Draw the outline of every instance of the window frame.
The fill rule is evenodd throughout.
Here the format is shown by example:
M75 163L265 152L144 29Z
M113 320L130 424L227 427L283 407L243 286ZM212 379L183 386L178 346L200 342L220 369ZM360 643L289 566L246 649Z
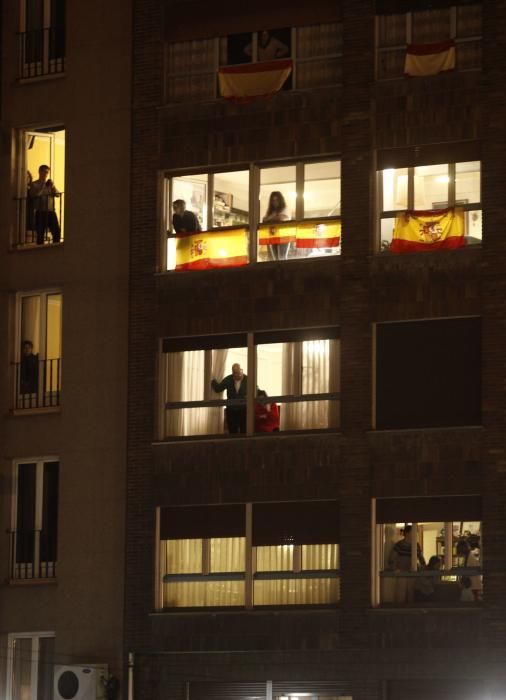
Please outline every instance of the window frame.
M256 346L267 343L257 342L262 340L262 332L243 332L246 345L238 346L247 348L247 369L244 373L248 376L247 399L234 399L233 406L246 405L246 432L243 437L258 437L266 434L255 432L255 403L279 403L284 404L317 401L335 402L334 405L339 408L341 399L340 384L341 375L340 368L340 327L334 326L321 328L296 329L297 333L320 335L312 338L307 337L301 338L300 342L325 339L336 340L339 344L334 352L329 353L329 391L316 393L272 395L266 398L256 397L254 389L257 382L257 359ZM227 399L215 399L194 401L167 401L163 387L168 387L167 363L163 357L171 352L185 352L184 347L173 350L165 350L162 341L161 354L161 371L160 382L161 390L160 424L160 437L161 441L201 440L221 438L228 438L228 434L223 434L176 436L165 434L165 424L167 411L180 409L226 407L233 403ZM304 429L283 431L283 434L294 433L309 433L338 432L340 428L340 420L338 416L334 421L338 424L320 429ZM269 332L270 342L288 342L283 330ZM224 343L228 336L235 338L235 334L224 334L219 336L203 336L217 343ZM173 342L184 345L185 341L195 340L195 336L186 338L166 338L167 345ZM193 346L185 351L199 349L211 352L213 348L197 348ZM204 383L212 377L204 374ZM209 372L209 361L205 366L205 371ZM340 389L330 391L333 385ZM333 417L329 414L329 423ZM218 347L228 347L222 344ZM275 340L278 335L279 341Z
M36 410L59 409L62 383L61 379L63 338L63 290L55 288L47 288L47 289L29 290L17 292L15 298L15 344L13 356L15 368L13 386L13 410L25 412L29 409ZM30 399L28 407L25 401L21 400L22 395L19 389L19 382L18 369L21 363L22 351L22 342L26 339L22 337L22 300L25 298L38 296L40 300L39 314L40 318L39 350L37 354L39 363L38 382L38 390L36 396L36 406ZM61 299L60 338L60 358L46 358L47 340L47 320L48 298L52 295L59 295ZM47 378L45 370L40 372L40 362L56 361L56 371L57 391L47 391L44 383ZM55 396L55 404L52 399L53 392ZM48 404L46 400L48 394L50 399Z
M381 224L384 219L394 219L402 213L416 211L414 203L415 194L414 181L416 168L433 165L448 165L448 203L446 208L450 209L456 207L462 209L465 213L475 211L483 211L482 194L482 162L481 157L478 161L480 165L480 185L479 202L465 203L456 199L456 169L459 164L473 161L449 161L441 163L419 163L415 165L387 168L377 171L376 177L377 207L378 214L377 219L375 243L375 254L390 254L390 246L382 251ZM407 169L407 205L406 209L383 210L383 172L390 170L398 170ZM464 247L468 247L472 244L466 243ZM483 243L477 243L472 245L479 246Z
M17 639L31 639L31 669L30 676L31 696L30 700L38 700L38 684L40 649L40 639L55 639L56 635L54 631L48 631L46 632L30 632L8 633L7 642L7 668L6 691L6 696L8 700L16 700L17 695L14 694L14 675L15 643Z
M46 463L54 462L58 463L58 473L60 465L60 457L53 455L43 457L23 458L15 459L12 464L11 528L10 533L11 537L10 550L11 563L10 570L10 577L11 581L30 580L44 580L56 578L57 559L50 562L41 560L41 543L40 538L43 527L44 467ZM26 574L30 572L28 563L17 563L17 521L19 501L19 466L25 464L35 464L35 470L34 549L33 561L31 565L31 576ZM46 576L34 576L35 571L42 572L45 567ZM56 521L58 522L59 509L57 504ZM58 539L58 527L55 535ZM22 569L26 575L21 575Z
M51 33L58 25L58 18L52 18L52 0L42 0L42 26L36 30L27 30L27 0L20 0L19 11L19 59L18 72L19 80L24 82L33 79L45 78L63 74L65 69L65 58L66 22L65 11L63 10L63 23L63 55L51 57L51 46L52 38ZM30 31L41 33L41 60L31 61L26 61L26 37Z
M372 501L371 537L372 543L372 554L371 569L372 573L371 596L372 606L376 608L384 606L403 608L413 606L426 606L427 602L386 603L381 600L381 579L396 579L396 572L385 569L382 565L384 558L384 527L390 523L377 523L376 510L377 499L375 497ZM453 546L456 541L453 534L453 524L455 520L444 521L444 555L442 568L438 570L438 576L447 577L454 579L461 576L483 576L483 556L480 561L480 567L465 567L453 566ZM418 556L417 547L412 546L409 577L415 579L427 576L427 571L423 569L418 569ZM408 523L412 528L412 540L418 542L418 526L433 520L422 521ZM431 607L444 607L449 606L447 602L436 603L430 602ZM483 519L480 519L480 525L481 541L483 536ZM483 546L480 546L480 552L483 553Z
M404 13L400 12L394 14L405 14L405 43L388 46L380 46L379 42L380 38L379 24L382 16L384 17L393 16L393 14L376 15L375 30L376 38L375 42L376 48L376 80L380 82L404 79L404 74L390 77L379 77L379 67L381 54L395 51L406 51L408 45L412 43L413 29L413 21L416 11L408 11ZM472 42L482 41L482 33L478 35L460 37L457 35L458 21L457 13L460 6L456 5L452 5L447 8L450 12L450 36L447 38L454 41L456 49L461 45ZM479 67L463 68L456 67L457 72L474 72L481 71L481 64ZM437 10L441 8L429 8L425 11ZM481 5L477 2L472 4Z
M177 235L172 229L172 217L173 183L174 179L196 175L207 175L207 200L211 202L214 192L214 177L222 173L243 172L249 171L248 192L249 209L248 214L248 222L243 225L236 225L203 229L201 233L210 234L229 231L239 227L248 229L249 239L248 251L249 259L248 266L272 261L259 260L258 248L259 228L262 224L262 216L260 210L261 171L279 167L295 167L295 185L296 197L294 210L296 215L286 223L297 224L316 222L342 223L342 171L339 177L339 214L325 217L305 217L304 212L304 194L306 166L330 163L342 164L342 158L336 154L282 161L253 162L246 164L223 165L205 169L178 170L162 172L160 176L162 180L162 197L161 238L166 244L162 246L162 271L169 273L180 272L175 269L168 269L167 239L176 239ZM337 257L341 255L342 241L340 239L336 253L318 256L318 258ZM207 204L207 226L213 223L213 207ZM293 257L282 261L284 263L307 259Z
M188 71L183 72L169 71L169 57L171 44L189 43L191 40L180 42L176 41L170 42L165 42L164 54L165 58L164 63L166 69L164 75L164 104L180 104L186 102L198 102L213 101L221 98L219 94L217 76L219 68L230 65L243 65L243 64L220 64L221 41L227 41L229 35L221 37L213 37L196 41L212 41L214 45L213 52L213 65L211 69L194 72ZM208 76L213 85L210 98L192 98L185 100L168 100L169 90L168 85L170 80L180 78L192 79L204 76ZM324 60L331 60L343 58L343 50L327 54L320 54L306 58L297 58L297 31L300 27L284 27L290 30L291 45L290 55L285 58L292 58L293 66L291 77L292 83L290 90L309 90L320 87L330 87L340 85L341 81L333 83L313 85L309 87L301 88L297 87L297 68L298 64L313 63ZM244 65L250 65L257 62L257 49L258 35L261 30L250 31L252 38L252 60L245 63ZM312 26L338 25L342 26L342 22L335 21L321 23L313 25L301 25L300 30ZM273 59L277 61L286 59Z
M247 502L244 509L245 513L244 534L245 541L244 554L244 571L211 573L210 568L210 538L202 538L202 573L175 574L165 573L167 565L163 551L165 542L170 540L161 539L160 530L161 506L156 509L157 532L156 539L158 554L155 593L155 606L158 611L173 611L184 610L184 607L164 607L164 583L235 581L244 581L244 606L226 606L226 609L256 609L280 607L287 608L302 606L333 607L339 604L339 599L336 603L314 604L310 603L296 604L291 603L266 605L254 605L254 581L271 580L281 580L340 579L341 573L340 567L336 569L310 569L302 567L302 544L293 545L293 567L289 570L256 572L257 548L253 543L253 511L255 503ZM190 609L208 610L218 606L195 606ZM331 543L338 546L338 558L340 563L340 542ZM309 501L296 501L301 507ZM335 506L338 510L338 501L334 500ZM311 502L318 503L323 501L319 499ZM173 508L185 508L185 506L174 506ZM269 502L274 505L281 502ZM336 535L337 541L341 538Z

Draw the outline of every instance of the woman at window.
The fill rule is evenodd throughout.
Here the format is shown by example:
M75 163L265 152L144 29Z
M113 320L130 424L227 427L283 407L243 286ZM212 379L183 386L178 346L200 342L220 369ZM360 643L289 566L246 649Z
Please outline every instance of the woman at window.
M273 191L270 195L267 210L263 218L263 223L277 223L289 220L291 217L287 207L285 199L280 191ZM279 260L287 258L291 243L277 243L269 245L269 252L272 260Z

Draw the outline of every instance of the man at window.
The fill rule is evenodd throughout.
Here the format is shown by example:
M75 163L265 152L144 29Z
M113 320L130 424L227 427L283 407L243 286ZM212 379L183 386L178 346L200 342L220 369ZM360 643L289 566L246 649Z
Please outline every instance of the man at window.
M33 343L29 340L24 340L22 344L22 355L20 365L20 394L24 395L37 393L38 389L38 355L33 353Z
M36 239L37 245L43 245L46 232L51 231L52 243L59 243L61 234L60 227L55 210L55 197L59 197L60 193L56 188L51 179L48 179L50 169L48 165L41 165L38 170L39 174L39 178L33 181L29 186L28 194L31 199L35 213L35 217Z
M188 233L199 232L201 231L201 227L197 217L194 213L186 209L186 203L183 199L178 199L173 202L173 216L172 221L174 229L177 233Z
M403 538L397 541L393 547L389 557L389 569L394 570L398 577L395 581L395 603L401 603L412 602L414 597L415 583L415 579L402 576L411 570L412 529L411 525L406 525L402 532ZM420 546L417 541L416 545L417 553L417 563L423 568L425 568L425 561Z
M247 377L238 363L232 364L232 374L227 376L219 383L216 379L212 379L211 386L214 392L221 393L226 390L228 400L234 400L241 399L245 401L247 393ZM233 406L228 405L225 411L228 433L233 434L246 433L246 405Z

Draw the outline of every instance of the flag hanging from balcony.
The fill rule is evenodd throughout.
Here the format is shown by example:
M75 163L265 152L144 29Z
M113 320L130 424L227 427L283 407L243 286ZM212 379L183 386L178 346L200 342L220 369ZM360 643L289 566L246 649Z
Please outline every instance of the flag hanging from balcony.
M292 71L292 59L287 59L262 62L241 65L220 67L218 74L220 91L221 96L232 101L249 101L273 95L280 90Z
M236 228L223 231L218 230L194 233L182 233L176 235L176 270L198 270L240 266L248 264L248 228Z
M259 230L258 237L260 245L280 245L295 242L297 235L297 225L294 221L289 223L277 223L273 224L269 223L260 225Z
M332 221L327 223L319 222L307 222L297 225L297 233L296 248L327 248L339 246L341 233L341 221Z
M396 253L427 251L438 249L454 249L464 246L464 211L460 208L449 208L451 209L428 211L406 211L396 217L392 243L390 248L391 252Z
M449 40L443 42L428 44L414 44L408 45L405 60L405 65L404 72L406 76L417 77L430 76L455 69L455 44L453 40Z

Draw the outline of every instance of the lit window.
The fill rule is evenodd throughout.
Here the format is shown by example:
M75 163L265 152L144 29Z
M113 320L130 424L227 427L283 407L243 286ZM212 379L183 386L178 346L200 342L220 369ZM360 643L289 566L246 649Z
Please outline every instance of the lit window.
M322 328L293 331L260 332L252 335L252 340L256 351L253 356L256 379L256 396L248 393L248 371L247 334L171 339L164 341L165 402L163 410L165 418L162 439L195 435L265 434L291 430L311 430L336 429L339 425L339 349L338 328ZM248 416L253 417L248 428Z
M378 172L378 181L380 210L379 233L380 239L379 252L424 252L442 249L454 249L467 245L480 244L482 236L481 183L481 161L469 161L456 163L427 165L395 169L389 168Z
M375 604L390 605L439 605L480 603L483 594L482 571L482 542L481 501L479 496L376 499L376 521L374 557L377 577L373 588Z
M18 324L15 371L15 409L43 408L59 406L61 385L61 335L62 313L62 293L54 292L36 292L19 294L17 300Z
M188 607L203 607L328 604L339 601L339 538L337 503L333 501L266 503L257 504L183 507L165 507L160 509L160 570L161 580L159 604L161 608ZM252 536L251 545L247 544L246 533L251 522Z
M23 130L19 132L18 145L18 196L15 201L17 209L13 244L17 247L25 247L35 245L49 245L64 242L64 210L65 162L65 131L61 126L41 129Z

